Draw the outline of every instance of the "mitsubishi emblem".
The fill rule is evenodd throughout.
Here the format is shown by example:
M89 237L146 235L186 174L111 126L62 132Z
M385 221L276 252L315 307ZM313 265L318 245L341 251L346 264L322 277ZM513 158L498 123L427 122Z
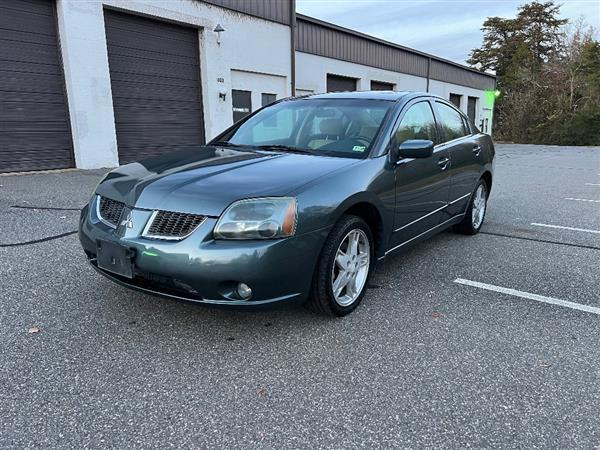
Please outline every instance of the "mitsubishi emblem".
M121 221L121 226L125 226L130 229L133 228L133 224L132 215L131 211L129 211L125 219Z

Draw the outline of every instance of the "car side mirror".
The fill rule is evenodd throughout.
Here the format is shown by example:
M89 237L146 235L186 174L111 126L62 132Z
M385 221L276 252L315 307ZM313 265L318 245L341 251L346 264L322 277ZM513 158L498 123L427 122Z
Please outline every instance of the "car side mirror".
M429 140L407 140L401 143L398 149L397 154L399 158L426 158L431 156L433 152L434 143Z

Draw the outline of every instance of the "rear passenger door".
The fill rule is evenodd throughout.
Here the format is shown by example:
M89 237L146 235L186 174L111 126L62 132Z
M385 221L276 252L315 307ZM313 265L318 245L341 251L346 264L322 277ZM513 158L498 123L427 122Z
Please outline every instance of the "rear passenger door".
M442 143L440 147L446 150L450 159L450 188L449 203L444 215L446 220L451 217L464 212L480 173L479 155L481 151L474 136L472 136L466 117L458 110L448 103L436 100L435 105L436 117L442 138Z

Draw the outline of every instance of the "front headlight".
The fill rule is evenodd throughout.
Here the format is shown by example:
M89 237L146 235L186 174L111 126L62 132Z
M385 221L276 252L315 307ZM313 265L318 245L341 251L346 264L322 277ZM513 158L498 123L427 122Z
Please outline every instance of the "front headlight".
M297 208L296 199L289 197L269 197L243 200L238 201L229 206L219 219L214 230L214 239L272 239L292 236L295 232L296 226Z

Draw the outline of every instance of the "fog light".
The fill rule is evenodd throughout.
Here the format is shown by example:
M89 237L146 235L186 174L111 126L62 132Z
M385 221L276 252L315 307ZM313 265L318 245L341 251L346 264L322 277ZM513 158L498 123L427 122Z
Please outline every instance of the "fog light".
M241 282L238 284L237 291L238 295L244 300L249 300L252 295L252 291L250 287L246 284Z

